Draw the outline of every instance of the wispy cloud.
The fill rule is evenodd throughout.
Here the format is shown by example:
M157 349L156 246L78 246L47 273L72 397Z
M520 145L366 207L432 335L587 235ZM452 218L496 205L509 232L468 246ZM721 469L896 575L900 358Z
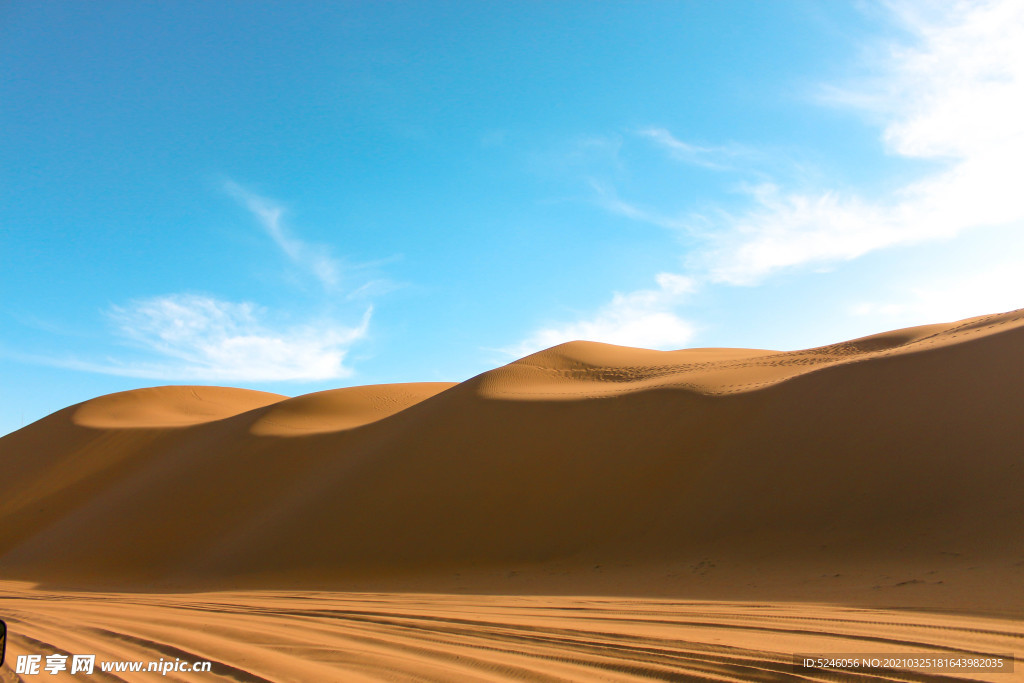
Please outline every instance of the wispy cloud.
M136 300L108 308L104 314L120 341L136 351L103 360L73 358L31 357L35 362L97 373L180 382L185 380L234 382L321 381L349 377L354 370L345 363L350 347L367 336L373 308L368 301L398 287L386 279L373 279L347 293L340 292L341 274L340 262L330 256L326 247L307 243L289 232L282 223L283 207L250 191L229 180L223 188L250 211L282 252L293 263L314 277L323 287L321 308L332 310L346 301L364 311L354 324L342 324L332 316L312 317L295 324L295 310L282 317L251 301L228 301L208 294L178 293ZM379 263L355 267L365 271Z
M733 162L737 157L751 156L753 152L734 143L717 146L698 145L680 140L665 128L651 127L637 131L637 134L652 141L664 149L674 158L680 161L714 170L734 170Z
M326 289L335 289L340 285L341 267L340 263L329 255L329 249L324 245L314 245L305 242L290 232L282 223L284 208L271 200L251 192L234 181L227 181L224 186L226 191L246 207L258 220L268 235L292 263L312 274Z
M566 324L542 328L515 346L503 350L508 356L521 357L561 343L577 340L597 341L612 344L668 350L682 348L694 337L694 327L672 311L696 288L691 279L676 274L662 273L656 277L657 289L640 290L625 294L615 294L610 302L600 309L595 315Z
M595 179L590 179L589 182L596 195L597 204L608 211L631 219L665 228L677 230L686 230L690 224L690 219L686 217L674 217L663 214L651 209L642 207L634 203L624 201L610 185L600 182Z
M356 327L347 327L324 321L291 327L271 326L265 319L268 312L252 303L223 301L209 296L191 294L177 294L135 301L125 306L114 306L108 312L108 317L123 337L144 353L139 360L109 360L105 362L61 361L60 365L81 370L124 376L176 381L186 380L248 382L275 381L315 381L348 377L352 371L344 362L349 346L366 336L372 309L367 309Z

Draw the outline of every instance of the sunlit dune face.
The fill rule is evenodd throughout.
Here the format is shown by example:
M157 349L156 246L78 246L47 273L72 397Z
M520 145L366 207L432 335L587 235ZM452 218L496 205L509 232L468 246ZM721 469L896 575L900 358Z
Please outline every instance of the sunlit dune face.
M221 387L192 386L169 386L134 390L105 396L83 403L73 412L72 419L78 425L96 428L148 428L189 426L219 420L284 400L285 396L264 392Z

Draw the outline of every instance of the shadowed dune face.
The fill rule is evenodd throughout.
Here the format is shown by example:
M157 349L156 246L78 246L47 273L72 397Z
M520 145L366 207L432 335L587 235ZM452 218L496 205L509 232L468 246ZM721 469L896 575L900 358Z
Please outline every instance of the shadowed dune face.
M591 593L794 599L811 594L822 600L1005 609L1005 585L1024 586L1024 462L1020 407L1024 398L1024 311L901 330L809 350L697 349L661 352L582 342L560 345L455 385L432 383L339 389L291 399L242 390L170 387L102 397L46 418L0 440L0 461L8 474L0 482L0 572L4 578L55 583L263 587L297 586Z

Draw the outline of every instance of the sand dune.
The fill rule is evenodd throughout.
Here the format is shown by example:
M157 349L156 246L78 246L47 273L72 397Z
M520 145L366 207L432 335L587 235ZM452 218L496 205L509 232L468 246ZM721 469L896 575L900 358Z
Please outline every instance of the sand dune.
M818 348L788 352L748 349L696 349L662 352L585 342L562 344L458 384L430 383L347 388L298 397L210 387L166 387L113 394L69 408L0 439L0 579L30 582L41 589L383 591L463 594L632 596L681 600L812 602L852 606L951 609L1019 620L1024 613L1024 310L901 330ZM496 663L493 678L517 676Z

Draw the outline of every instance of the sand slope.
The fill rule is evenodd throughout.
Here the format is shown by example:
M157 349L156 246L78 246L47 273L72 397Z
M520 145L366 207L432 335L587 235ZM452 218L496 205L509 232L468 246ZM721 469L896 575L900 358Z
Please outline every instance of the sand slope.
M549 349L456 385L438 383L350 388L295 398L232 389L171 387L110 395L64 410L0 440L0 578L55 585L276 588L295 587L641 595L729 599L810 599L862 604L936 606L1024 612L1024 310L953 323L906 329L801 352L704 348L663 353L579 341Z

